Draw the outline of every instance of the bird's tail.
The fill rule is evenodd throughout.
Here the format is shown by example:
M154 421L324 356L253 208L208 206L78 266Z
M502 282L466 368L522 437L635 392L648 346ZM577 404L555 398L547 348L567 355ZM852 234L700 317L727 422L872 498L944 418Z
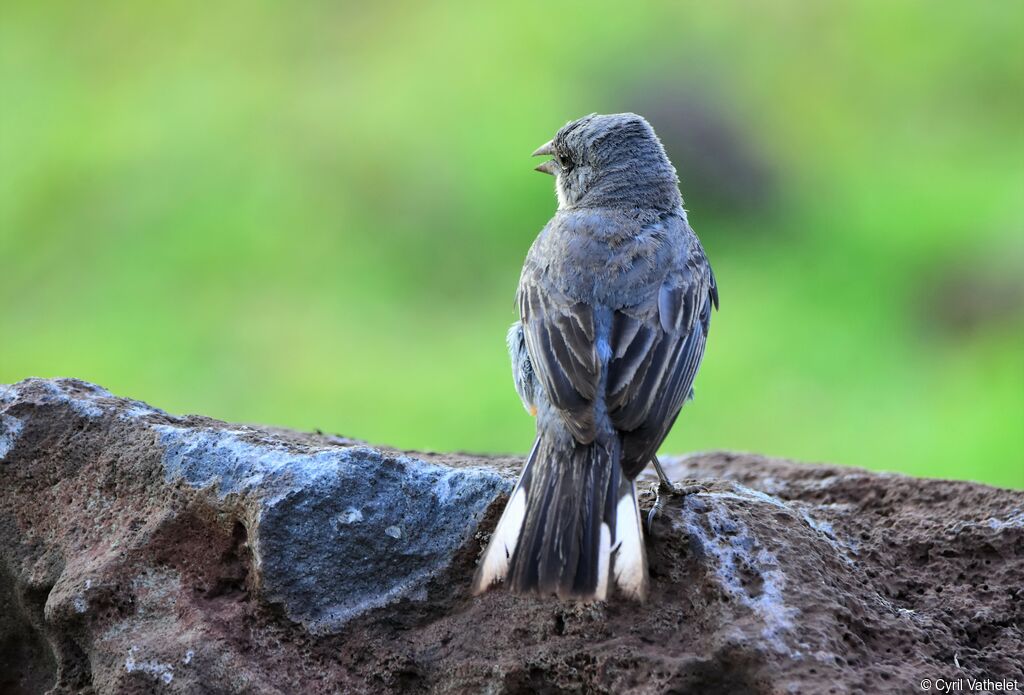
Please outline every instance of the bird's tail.
M622 474L620 463L621 447L618 436L611 435L587 445L564 441L553 433L540 433L479 566L474 583L474 593L479 593L502 580L515 592L553 593L565 598L606 600L612 582L626 595L643 601L647 591L647 567L638 505L633 481Z

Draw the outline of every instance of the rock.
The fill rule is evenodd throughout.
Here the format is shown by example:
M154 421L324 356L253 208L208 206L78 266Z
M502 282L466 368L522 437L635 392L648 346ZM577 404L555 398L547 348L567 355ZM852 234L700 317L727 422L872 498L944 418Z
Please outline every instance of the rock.
M195 416L178 417L80 381L28 379L0 391L0 691L121 693L536 692L917 693L922 679L1012 679L1024 687L1024 493L968 483L917 479L720 452L669 461L673 475L703 488L665 504L647 540L653 595L643 607L621 600L581 605L496 591L474 598L467 592L477 557L504 504L521 460L473 456L402 453L336 437L233 425Z

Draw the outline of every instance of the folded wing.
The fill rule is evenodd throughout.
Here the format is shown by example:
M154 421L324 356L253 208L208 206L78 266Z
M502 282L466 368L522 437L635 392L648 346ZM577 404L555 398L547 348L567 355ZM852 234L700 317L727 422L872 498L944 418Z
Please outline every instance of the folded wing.
M686 399L691 395L693 383L703 355L713 303L717 308L717 290L713 274L703 254L693 253L680 270L671 274L648 301L640 305L617 310L612 318L611 354L607 390L608 410L614 425L623 437L623 467L627 476L635 476L648 464L667 435Z
M595 437L593 406L600 377L600 366L595 344L594 308L583 302L570 302L553 296L528 279L521 283L518 300L523 333L534 371L551 403L558 409L574 438L582 444L589 444Z

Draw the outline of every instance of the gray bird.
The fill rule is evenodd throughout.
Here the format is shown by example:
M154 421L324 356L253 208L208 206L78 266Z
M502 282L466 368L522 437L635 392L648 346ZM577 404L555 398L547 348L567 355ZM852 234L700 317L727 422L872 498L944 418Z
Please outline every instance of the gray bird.
M623 594L643 601L647 592L647 566L634 479L652 461L666 480L654 456L689 396L704 352L712 307L718 308L717 284L700 242L688 224L675 171L651 126L640 115L591 115L569 123L533 154L553 156L536 169L555 176L559 208L528 251L517 293L520 321L512 325L508 338L516 388L529 412L536 414L537 437L523 471L477 570L473 591L478 593L501 581L515 592L553 593L564 598L605 600L614 585Z

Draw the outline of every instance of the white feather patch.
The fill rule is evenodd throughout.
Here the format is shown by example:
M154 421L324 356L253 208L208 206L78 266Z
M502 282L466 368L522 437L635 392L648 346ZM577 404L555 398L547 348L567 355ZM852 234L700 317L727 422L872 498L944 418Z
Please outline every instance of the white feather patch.
M606 600L609 580L609 569L611 549L611 534L610 529L607 523L602 523L600 531L601 535L600 540L600 549L598 563L598 582L595 596L596 600L602 601Z
M645 555L639 511L635 489L631 484L630 494L621 497L616 508L617 551L615 557L614 572L616 584L623 592L632 597L641 600L645 598L647 581Z
M478 593L484 591L492 585L505 579L511 558L515 550L524 521L526 508L526 491L521 487L517 486L492 535L479 570L474 592Z

